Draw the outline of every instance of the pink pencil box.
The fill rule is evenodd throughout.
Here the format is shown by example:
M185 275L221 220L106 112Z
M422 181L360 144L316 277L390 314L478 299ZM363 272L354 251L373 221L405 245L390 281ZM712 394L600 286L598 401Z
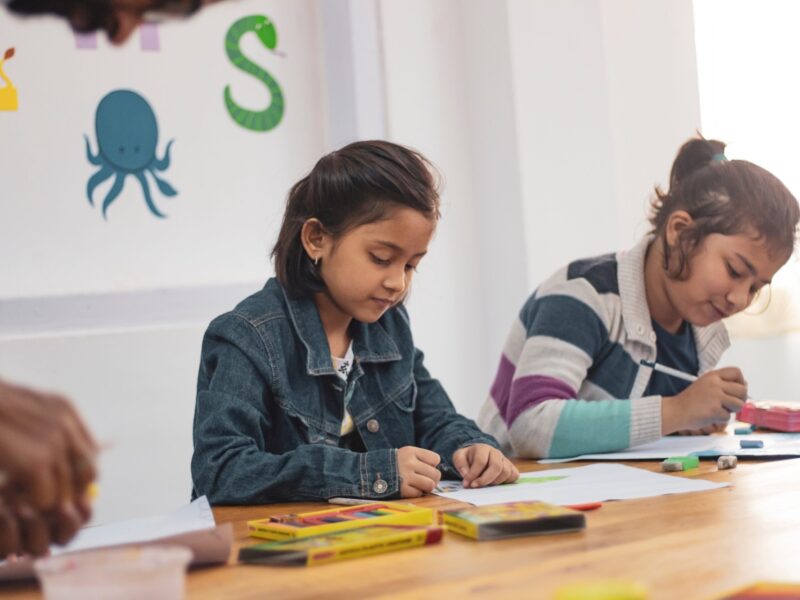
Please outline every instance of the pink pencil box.
M747 402L736 417L740 421L752 424L756 426L784 432L800 432L800 404L762 403L755 403Z

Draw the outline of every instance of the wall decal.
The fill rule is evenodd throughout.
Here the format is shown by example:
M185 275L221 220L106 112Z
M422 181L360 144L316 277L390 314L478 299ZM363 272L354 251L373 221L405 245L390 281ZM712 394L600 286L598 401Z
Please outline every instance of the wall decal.
M6 50L0 62L0 79L5 83L4 87L0 88L0 110L7 111L14 111L18 110L18 98L17 91L12 82L4 72L3 67L4 63L10 59L15 55L15 50L13 47Z
M140 49L144 51L160 51L160 41L157 23L140 23L138 32L140 43ZM93 50L98 48L98 32L83 33L77 32L73 32L75 37L76 49Z
M87 158L92 165L102 167L88 181L86 190L89 203L94 206L93 192L96 187L111 176L115 176L114 183L103 201L102 212L104 219L108 208L122 190L125 178L132 174L140 183L146 203L152 214L161 218L166 217L155 205L152 199L146 173L150 174L164 196L174 196L178 193L171 185L157 176L155 171L165 171L170 165L169 152L174 139L168 143L162 160L155 157L158 140L158 128L154 111L146 100L138 93L128 90L117 90L109 93L100 102L96 110L95 125L98 148L97 156L92 154L89 139L85 134Z
M261 15L253 15L238 20L228 29L225 39L225 49L230 60L237 68L257 78L267 87L271 97L270 105L262 111L254 111L242 107L233 101L230 84L224 88L224 99L227 110L236 123L249 130L263 132L273 129L280 123L284 112L284 100L280 85L267 71L244 56L239 47L240 40L248 32L254 32L266 48L275 52L277 44L277 32L275 26L268 17Z

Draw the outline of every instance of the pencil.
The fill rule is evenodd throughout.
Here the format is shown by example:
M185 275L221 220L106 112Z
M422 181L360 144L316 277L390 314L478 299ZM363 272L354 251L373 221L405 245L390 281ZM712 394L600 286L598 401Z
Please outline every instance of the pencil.
M674 368L668 367L654 361L650 361L643 359L639 361L641 365L649 367L656 371L658 371L688 382L693 382L697 380L697 376L692 374L686 373Z

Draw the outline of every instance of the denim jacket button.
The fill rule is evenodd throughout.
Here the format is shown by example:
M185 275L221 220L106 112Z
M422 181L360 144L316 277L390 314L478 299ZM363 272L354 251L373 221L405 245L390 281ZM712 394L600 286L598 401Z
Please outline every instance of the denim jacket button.
M367 421L366 426L369 432L374 433L378 432L380 428L380 426L379 422L375 419L371 419Z
M373 487L373 491L377 494L381 494L385 493L388 488L388 485L386 481L382 479L379 479L374 482Z

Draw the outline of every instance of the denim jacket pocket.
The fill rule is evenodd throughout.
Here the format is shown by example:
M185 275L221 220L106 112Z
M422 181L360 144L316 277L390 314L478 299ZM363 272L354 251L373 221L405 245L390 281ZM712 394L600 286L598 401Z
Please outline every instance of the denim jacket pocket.
M415 380L412 376L406 385L398 387L397 391L389 398L397 408L403 412L409 413L413 413L416 407L417 395L418 394L417 385Z

